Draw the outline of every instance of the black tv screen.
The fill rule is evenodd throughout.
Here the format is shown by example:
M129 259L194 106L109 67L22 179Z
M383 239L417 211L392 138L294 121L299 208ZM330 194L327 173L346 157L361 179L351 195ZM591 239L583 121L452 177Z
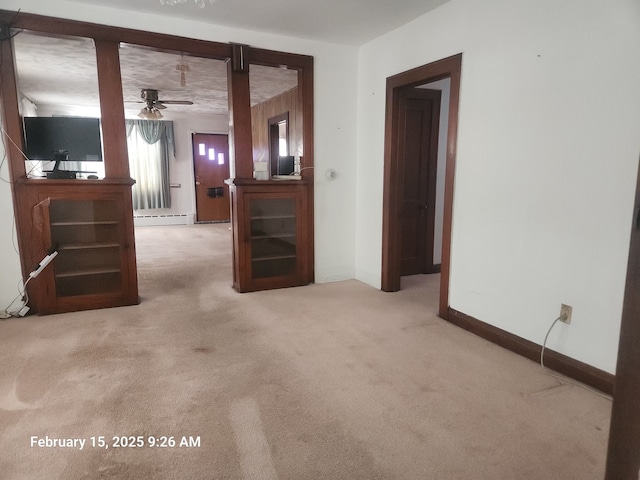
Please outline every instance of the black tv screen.
M99 118L75 117L24 117L24 123L26 155L30 160L55 160L56 156L68 151L68 161L102 161L102 150L101 145L100 122Z
M277 175L291 175L294 171L294 156L278 156Z

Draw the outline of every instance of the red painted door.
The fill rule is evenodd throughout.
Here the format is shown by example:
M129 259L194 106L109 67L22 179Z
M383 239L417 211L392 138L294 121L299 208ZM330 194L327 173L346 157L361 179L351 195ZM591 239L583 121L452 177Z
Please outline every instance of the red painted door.
M226 221L230 220L230 206L228 186L224 182L229 176L229 158L228 136L220 134L209 134L193 133L192 138L195 179L196 205L196 221L201 222Z

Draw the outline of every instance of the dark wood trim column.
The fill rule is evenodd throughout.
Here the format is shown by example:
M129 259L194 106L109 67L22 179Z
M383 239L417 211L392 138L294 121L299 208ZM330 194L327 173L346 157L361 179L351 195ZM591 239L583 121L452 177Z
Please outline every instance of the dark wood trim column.
M249 78L249 47L245 45L233 45L233 56L227 63L228 98L229 106L229 154L230 178L253 179L253 153Z
M107 40L95 40L97 63L101 118L105 167L105 178L130 178L127 144L121 73L119 55L119 42Z
M460 86L461 81L462 53L444 60L445 66L450 72L450 98L449 109L445 180L442 245L441 264L441 279L439 305L439 315L445 319L449 308L449 286L451 255L452 225L455 169L457 153L457 144Z
M5 144L11 181L16 182L18 179L26 177L26 170L23 156L18 147L22 147L22 125L19 112L19 101L17 87L17 83L13 45L11 39L6 39L1 41L0 48L1 61L0 64L0 99L2 107L2 121L5 131L4 146Z
M638 480L640 466L640 170L637 182L634 213L632 224L625 290L614 391L605 480Z

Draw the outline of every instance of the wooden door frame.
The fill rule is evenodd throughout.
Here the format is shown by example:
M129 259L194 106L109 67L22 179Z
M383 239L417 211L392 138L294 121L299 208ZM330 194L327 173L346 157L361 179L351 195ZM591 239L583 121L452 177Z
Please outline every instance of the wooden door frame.
M633 218L632 222L625 289L618 352L617 366L614 387L605 480L638 480L640 466L640 410L638 406L640 399L640 337L640 293L638 289L640 282L640 169L638 174Z
M391 292L400 290L400 270L401 246L399 214L401 186L402 182L398 151L401 140L399 133L399 108L401 88L420 85L447 78L451 79L450 92L446 162L441 271L439 306L439 315L443 318L447 318L449 304L448 299L450 267L451 226L453 203L453 194L458 122L458 112L462 54L458 54L387 78L386 89L386 103L384 169L383 214L382 263L382 290Z

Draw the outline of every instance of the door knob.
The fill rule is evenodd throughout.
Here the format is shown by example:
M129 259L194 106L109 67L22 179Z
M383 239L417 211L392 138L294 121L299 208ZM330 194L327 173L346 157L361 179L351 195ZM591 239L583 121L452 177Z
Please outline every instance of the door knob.
M202 184L198 181L195 182L196 186L200 186L198 185Z

